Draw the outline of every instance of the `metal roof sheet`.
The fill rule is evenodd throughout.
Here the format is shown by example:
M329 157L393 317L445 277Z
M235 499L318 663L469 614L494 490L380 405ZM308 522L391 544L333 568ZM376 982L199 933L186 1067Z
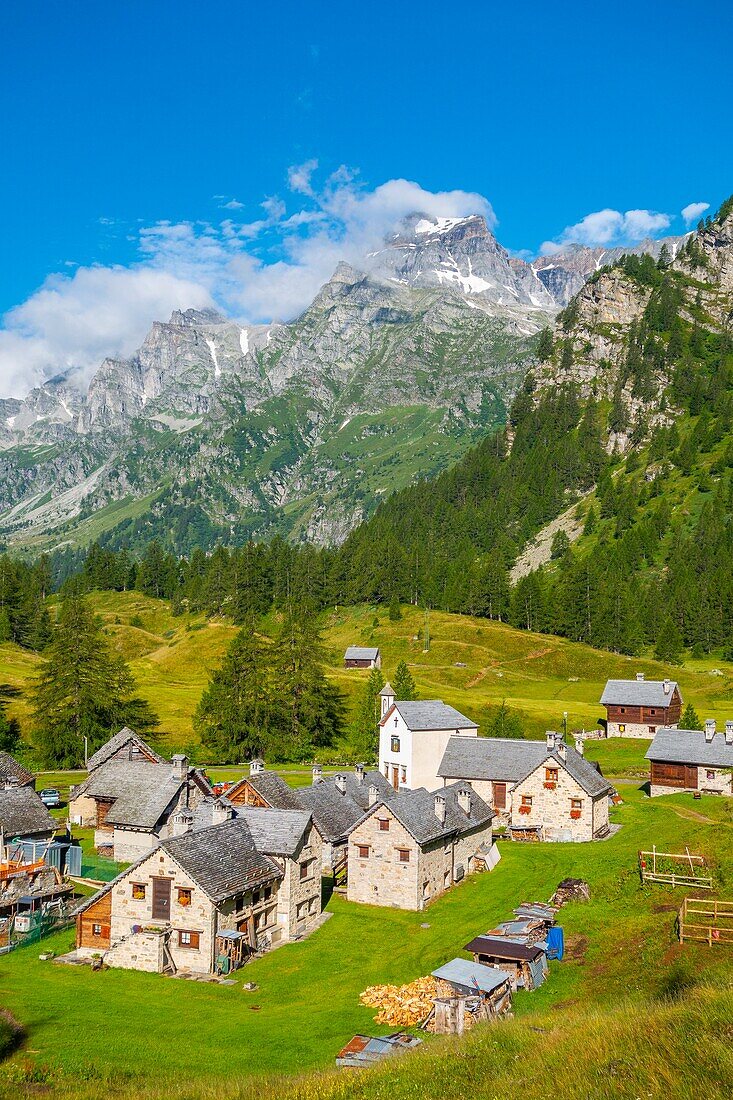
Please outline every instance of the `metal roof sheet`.
M465 950L477 954L517 961L528 961L541 955L542 951L535 945L531 946L511 940L486 936L478 936L465 946Z
M477 989L485 993L490 993L512 979L509 974L504 971L460 958L455 958L432 972L433 977L444 980L450 984L475 993Z

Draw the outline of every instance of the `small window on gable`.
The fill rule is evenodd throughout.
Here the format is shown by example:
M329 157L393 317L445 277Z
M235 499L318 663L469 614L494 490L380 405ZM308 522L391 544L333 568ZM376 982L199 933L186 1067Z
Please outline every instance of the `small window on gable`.
M142 883L132 883L131 890L131 895L133 900L144 900L146 895L146 885Z
M302 881L306 880L310 877L311 873L311 866L314 861L312 860L307 860L300 863L300 880Z
M545 769L546 775L546 781L551 782L558 782L558 769L549 767Z
M99 924L93 924L92 932L93 936L98 937L102 935L102 926Z
M357 850L359 858L364 859L369 858L369 845L357 845Z
M190 906L192 901L192 889L188 888L177 888L177 896L178 904L184 907Z
M398 849L399 863L410 863L410 849Z
M389 819L379 819L379 827L380 831L389 831L390 823Z
M391 736L391 752L400 752L400 738L397 736Z
M526 795L522 795L522 805L528 806L532 806L533 799L532 796Z
M394 720L394 725L397 726L398 722L398 716L395 715Z
M576 810L582 810L582 799L572 798L571 801L571 809Z

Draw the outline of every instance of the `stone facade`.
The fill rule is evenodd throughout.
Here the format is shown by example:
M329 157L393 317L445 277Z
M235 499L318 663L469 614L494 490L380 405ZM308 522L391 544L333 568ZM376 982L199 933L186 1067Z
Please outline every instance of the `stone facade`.
M291 858L271 856L283 870L283 879L278 891L277 918L280 935L277 942L284 942L306 935L316 927L321 913L321 888L322 842L317 829L311 823L300 848Z
M421 845L385 804L381 804L350 834L349 843L347 896L349 901L419 911L453 885L459 864L465 873L472 871L471 858L482 843L491 844L492 838L491 822L458 837L450 836ZM368 848L368 856L360 854Z
M522 827L542 826L542 838L548 840L557 839L577 841L589 841L607 832L609 823L609 807L607 793L591 798L575 779L563 768L554 756L549 758L515 786L511 792L511 825Z

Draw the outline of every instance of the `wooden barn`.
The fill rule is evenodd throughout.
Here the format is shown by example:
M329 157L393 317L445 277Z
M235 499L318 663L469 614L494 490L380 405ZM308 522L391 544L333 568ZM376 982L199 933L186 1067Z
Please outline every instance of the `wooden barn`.
M626 737L653 738L659 728L676 728L681 718L682 698L677 682L667 679L660 681L646 681L643 673L637 673L635 680L608 680L600 701L607 711L606 732L607 737Z
M344 661L345 668L355 668L366 669L381 668L381 655L378 647L371 647L349 646L345 652Z
M659 729L646 755L650 762L650 792L651 796L686 791L697 791L731 796L733 792L733 721L725 722L725 732L717 732L715 720L706 720L704 730Z

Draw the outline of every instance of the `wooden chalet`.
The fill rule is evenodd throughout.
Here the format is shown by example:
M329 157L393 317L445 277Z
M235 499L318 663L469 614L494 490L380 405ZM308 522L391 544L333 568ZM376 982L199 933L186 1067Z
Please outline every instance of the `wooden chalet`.
M733 721L726 721L724 732L718 732L714 720L707 720L703 730L685 730L665 728L658 730L646 755L650 762L650 794L656 795L686 791L726 795L733 795Z
M377 668L381 668L381 655L378 647L349 646L346 651L344 657L344 667L349 668L370 669Z
M653 738L659 728L676 728L680 720L683 700L677 682L667 679L660 681L647 681L643 673L637 673L635 680L607 680L600 702L606 709L606 737L619 737Z

